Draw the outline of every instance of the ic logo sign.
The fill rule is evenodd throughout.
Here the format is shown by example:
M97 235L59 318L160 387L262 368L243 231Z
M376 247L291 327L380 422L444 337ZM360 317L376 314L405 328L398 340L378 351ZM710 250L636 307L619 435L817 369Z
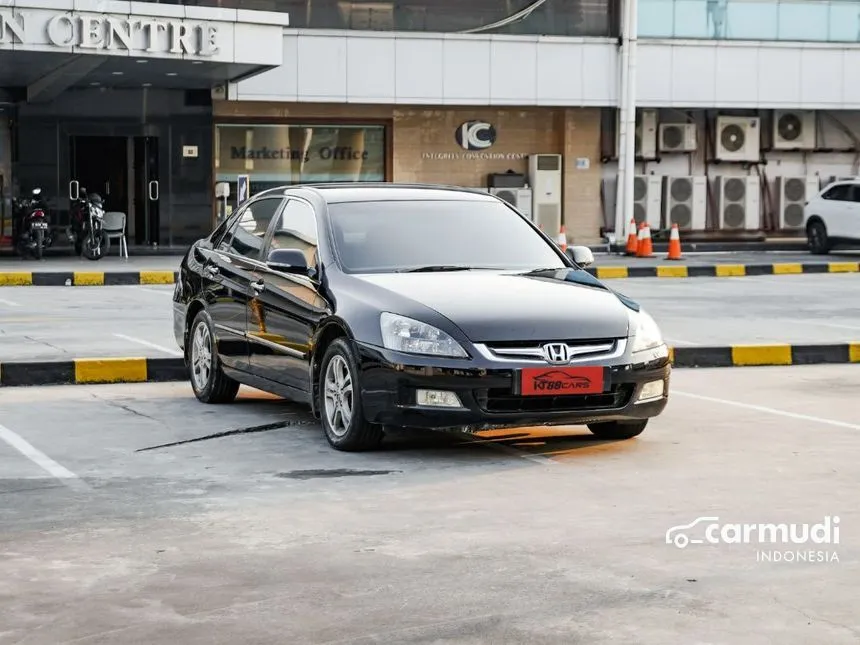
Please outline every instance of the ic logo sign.
M483 150L492 146L495 142L497 134L494 126L488 123L480 121L467 121L460 125L455 134L456 141L464 150Z

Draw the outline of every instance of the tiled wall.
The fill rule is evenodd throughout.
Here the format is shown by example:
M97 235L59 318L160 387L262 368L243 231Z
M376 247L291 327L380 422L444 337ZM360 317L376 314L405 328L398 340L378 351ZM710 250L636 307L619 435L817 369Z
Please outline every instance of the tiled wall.
M579 243L592 243L598 240L602 217L600 198L601 173L600 162L600 111L596 109L454 107L450 108L285 103L277 102L230 102L215 103L215 118L330 119L334 124L337 120L382 119L392 122L393 140L392 168L389 176L393 181L444 184L477 187L485 186L488 173L502 173L510 170L527 174L527 155L542 153L563 153L564 157L563 221L570 239ZM465 152L455 141L455 130L467 120L481 120L493 124L497 132L496 144L484 152L504 158L484 158Z

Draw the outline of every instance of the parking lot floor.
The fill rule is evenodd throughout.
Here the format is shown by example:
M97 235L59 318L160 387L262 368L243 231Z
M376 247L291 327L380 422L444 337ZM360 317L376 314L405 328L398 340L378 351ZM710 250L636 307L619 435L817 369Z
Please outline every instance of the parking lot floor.
M249 389L236 404L210 407L196 402L187 383L15 388L0 393L0 645L82 644L463 643L704 643L747 644L856 643L860 637L860 511L857 506L860 366L837 365L674 371L670 405L637 440L599 443L582 428L505 430L466 437L400 432L374 453L333 452L305 409ZM827 544L691 544L683 550L665 542L666 530L706 516L728 523L821 523L825 516L839 516L840 542ZM826 553L824 561L785 561L788 551Z

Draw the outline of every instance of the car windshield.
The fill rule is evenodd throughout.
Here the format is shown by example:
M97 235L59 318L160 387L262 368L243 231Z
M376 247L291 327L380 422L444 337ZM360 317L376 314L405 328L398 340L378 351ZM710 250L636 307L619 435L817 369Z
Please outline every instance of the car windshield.
M562 268L566 266L552 246L543 239L516 213L504 204L492 201L439 200L405 201L346 202L329 204L329 213L337 251L344 271L351 273L485 269L525 270Z

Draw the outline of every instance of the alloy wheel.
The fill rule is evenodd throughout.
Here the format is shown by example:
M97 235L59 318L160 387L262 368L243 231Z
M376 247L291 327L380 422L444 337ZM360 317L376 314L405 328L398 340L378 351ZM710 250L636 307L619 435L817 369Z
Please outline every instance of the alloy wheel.
M353 384L349 367L345 359L340 355L334 355L328 364L324 380L324 408L329 427L337 437L343 437L347 432L351 422L353 411Z
M195 330L191 350L191 373L194 384L198 391L204 390L209 382L212 366L212 358L211 335L208 326L204 323L200 323Z

